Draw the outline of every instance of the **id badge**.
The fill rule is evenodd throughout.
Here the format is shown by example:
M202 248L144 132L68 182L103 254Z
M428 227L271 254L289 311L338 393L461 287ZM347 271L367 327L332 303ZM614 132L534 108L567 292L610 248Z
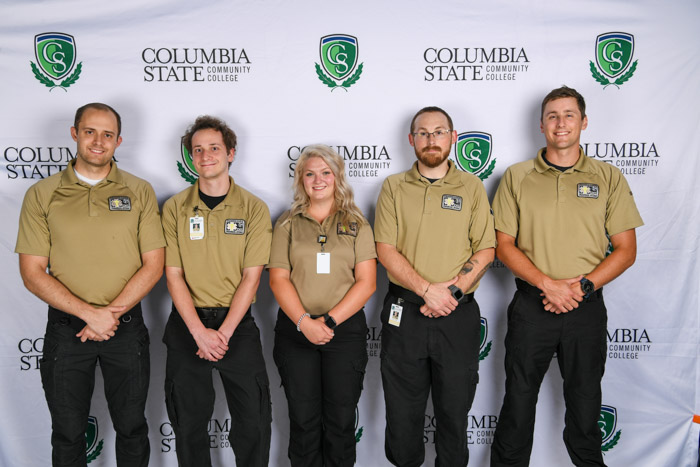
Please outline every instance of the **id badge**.
M196 216L194 217L190 217L190 240L200 240L204 238L204 218L200 216Z
M403 308L401 305L396 304L392 304L391 306L389 319L387 323L395 326L399 327L400 325Z
M330 252L318 252L317 255L317 274L330 274Z

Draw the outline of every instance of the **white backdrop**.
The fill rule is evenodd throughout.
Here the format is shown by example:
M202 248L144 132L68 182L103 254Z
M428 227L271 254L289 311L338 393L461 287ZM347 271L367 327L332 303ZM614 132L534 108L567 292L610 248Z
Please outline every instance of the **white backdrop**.
M291 203L290 168L303 146L314 143L333 144L344 155L359 204L371 221L381 182L387 175L407 169L415 158L406 137L411 116L424 105L440 105L452 115L458 133L483 132L491 136L491 152L480 173L491 197L506 166L532 157L544 141L538 126L540 101L549 90L564 84L577 88L587 98L589 125L581 139L589 154L623 169L646 225L638 230L637 264L604 290L609 311L609 350L601 422L606 463L612 466L672 467L697 465L698 435L698 329L700 275L698 269L699 202L692 186L699 172L700 122L700 52L697 29L700 5L696 0L665 2L646 1L534 2L432 2L210 1L204 6L177 0L94 2L80 0L53 2L4 0L0 5L0 200L0 289L3 299L0 345L0 466L42 466L50 464L50 422L37 367L45 324L46 306L23 288L13 251L22 196L30 184L61 169L76 152L69 133L75 109L86 102L105 101L123 115L123 143L116 154L120 167L152 182L160 203L188 185L177 166L182 162L179 137L197 115L208 113L224 118L239 135L239 148L231 171L236 181L267 201L274 219ZM503 394L505 310L515 288L511 273L500 264L487 274L477 295L485 322L479 385L470 418L471 465L486 466ZM379 370L379 307L386 288L386 273L380 268L378 291L367 305L369 365L358 413L358 466L387 466L383 452L384 409ZM171 303L163 280L145 300L145 317L151 333L152 375L148 409L153 466L176 466L173 437L164 406L165 347L160 341ZM555 363L541 389L532 466L570 466L561 438L564 412L560 377ZM264 275L254 312L263 340L273 394L273 432L270 465L287 465L287 405L271 355L276 306ZM355 37L358 62L347 78L333 82L320 60L320 38L340 34ZM52 79L35 54L35 37L46 32L72 36L75 53L62 78ZM91 411L98 430L90 452L91 466L114 466L114 437L99 380ZM228 444L228 411L219 396L210 430L215 463L234 464ZM597 37L617 31L619 43L634 45L617 55L623 73L610 78L596 58ZM434 424L430 405L425 418L426 465L434 465ZM326 81L340 85L331 89L318 76L315 63ZM49 49L47 58L62 61Z

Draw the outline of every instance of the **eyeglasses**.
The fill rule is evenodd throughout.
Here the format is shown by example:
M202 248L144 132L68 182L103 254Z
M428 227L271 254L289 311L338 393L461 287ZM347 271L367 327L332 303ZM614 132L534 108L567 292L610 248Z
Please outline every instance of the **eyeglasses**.
M452 134L452 130L441 129L431 132L422 131L418 132L412 133L415 139L424 140L429 139L431 135L437 139L441 139L446 137Z

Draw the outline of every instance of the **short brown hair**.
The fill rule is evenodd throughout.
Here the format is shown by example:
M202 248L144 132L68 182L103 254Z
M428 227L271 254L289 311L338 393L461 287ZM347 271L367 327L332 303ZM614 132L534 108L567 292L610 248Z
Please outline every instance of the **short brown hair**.
M121 117L115 109L108 105L103 103L94 102L84 105L77 109L74 120L74 127L78 130L80 121L85 111L89 109L93 109L97 110L106 111L113 113L116 118L117 122L117 137L119 137L121 133Z
M429 106L423 108L416 113L411 121L410 130L411 135L414 131L414 127L416 119L422 114L424 113L437 112L443 114L447 118L449 126L450 131L454 130L453 123L452 119L447 112L440 108L435 106Z
M206 129L212 129L221 133L227 152L236 149L237 139L235 132L224 122L220 119L209 115L200 115L195 121L187 130L185 134L182 138L182 143L190 154L192 153L192 136L198 131Z
M582 118L586 117L585 108L585 101L582 95L574 89L563 85L562 87L554 89L547 94L543 100L541 106L541 122L543 118L545 106L549 102L557 99L570 97L575 98Z

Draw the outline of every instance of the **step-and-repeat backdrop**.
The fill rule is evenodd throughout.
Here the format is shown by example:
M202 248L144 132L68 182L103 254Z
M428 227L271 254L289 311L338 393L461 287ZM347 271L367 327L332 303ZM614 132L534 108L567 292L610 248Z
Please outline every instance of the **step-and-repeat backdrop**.
M381 183L386 176L409 168L415 157L406 137L411 116L425 105L439 105L451 113L460 137L452 156L460 168L479 175L491 197L507 166L532 157L545 141L539 130L539 103L548 90L566 83L587 98L589 123L581 138L587 155L620 168L631 185L645 224L638 232L637 264L604 289L609 311L607 364L600 421L605 459L609 465L672 467L697 465L698 425L693 420L698 410L698 237L700 217L695 177L700 176L700 52L697 23L700 18L698 1L508 2L429 2L213 1L201 3L179 0L100 2L83 1L36 2L2 1L0 37L0 291L2 298L0 354L0 466L42 466L50 464L50 422L38 372L47 307L23 287L14 251L21 200L28 186L63 169L77 151L69 133L76 107L97 100L114 106L123 117L123 143L115 155L120 167L152 182L160 203L191 184L195 176L179 142L184 130L199 114L213 114L226 120L239 135L239 148L231 172L236 181L268 203L274 221L291 203L291 175L302 148L317 142L333 146L343 157L358 203L371 221ZM482 314L480 383L469 419L471 465L486 467L504 391L505 310L514 290L513 275L497 261L477 292ZM380 266L377 292L367 305L369 366L357 415L358 466L387 466L383 451L384 409L379 367L380 338L379 309L388 281ZM176 466L174 435L166 414L163 388L166 350L161 338L171 304L163 279L143 302L152 342L152 372L148 408L153 466ZM562 442L564 410L561 378L555 361L540 391L532 466L571 465ZM265 272L253 313L261 331L272 388L274 418L270 465L285 465L289 426L286 400L271 356L276 305ZM91 466L114 466L114 435L98 375L87 447ZM218 396L209 430L212 455L217 465L235 465L229 438L230 418L217 380ZM429 403L424 422L427 465L433 465L436 423Z

